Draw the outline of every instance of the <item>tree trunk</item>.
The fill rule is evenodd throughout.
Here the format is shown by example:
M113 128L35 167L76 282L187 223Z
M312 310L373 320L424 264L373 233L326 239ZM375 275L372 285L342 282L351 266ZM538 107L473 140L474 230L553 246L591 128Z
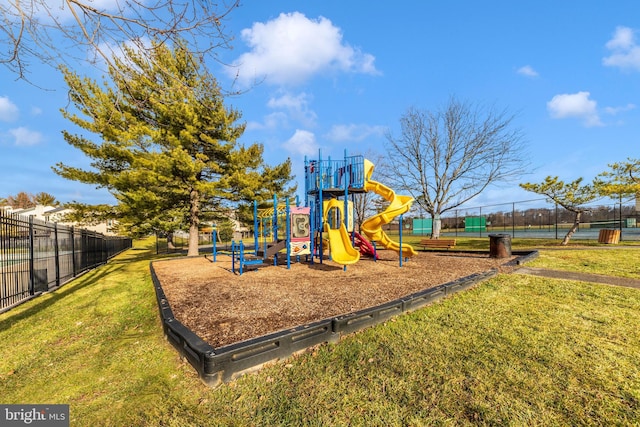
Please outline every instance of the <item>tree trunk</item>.
M441 219L439 214L434 214L436 215L432 215L432 239L438 239L440 238L441 228Z
M572 226L566 235L561 243L561 245L567 245L573 235L577 230L580 223L582 211L576 211L575 214L574 222Z
M173 250L176 249L174 242L174 236L173 232L168 232L167 235L167 247L169 250Z
M199 256L199 193L196 189L192 189L190 195L190 206L189 229L189 236L188 251L187 256Z

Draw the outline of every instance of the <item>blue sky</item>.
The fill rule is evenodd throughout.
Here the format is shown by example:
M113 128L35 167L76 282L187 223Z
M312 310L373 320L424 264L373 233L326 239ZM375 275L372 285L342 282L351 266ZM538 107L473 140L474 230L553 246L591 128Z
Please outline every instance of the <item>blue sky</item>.
M325 156L340 158L346 148L350 153L385 152L386 132L398 135L400 117L410 106L432 111L443 106L452 95L467 102L505 109L517 116L514 125L522 130L529 150L522 154L531 162L530 174L482 193L470 206L525 200L538 197L519 189L518 182L541 182L549 174L568 181L583 176L587 181L606 169L609 163L640 156L640 2L623 0L606 4L600 1L472 2L399 1L395 3L371 1L246 1L230 14L225 24L233 38L232 49L219 51L219 60L207 64L224 88L244 91L241 95L227 98L227 103L242 112L248 128L240 141L263 143L267 162L276 164L290 157L302 189L304 155L316 158L319 147ZM49 192L63 202L107 203L112 200L106 191L62 179L50 170L57 162L86 167L87 159L62 139L61 130L79 131L59 113L68 103L61 76L52 68L33 64L32 79L47 90L20 81L0 67L0 197L22 192ZM99 76L95 69L80 64L78 71L94 78Z

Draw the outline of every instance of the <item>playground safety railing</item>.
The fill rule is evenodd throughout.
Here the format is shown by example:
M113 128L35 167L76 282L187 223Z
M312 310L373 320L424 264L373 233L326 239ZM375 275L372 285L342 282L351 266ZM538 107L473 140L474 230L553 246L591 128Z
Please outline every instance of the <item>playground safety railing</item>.
M241 241L238 242L232 241L232 272L235 273L236 271L236 262L238 265L238 273L242 275L246 266L256 266L263 265L264 263L263 259L250 258L246 258L245 253L244 243Z
M340 160L316 160L306 161L305 168L305 177L306 183L305 188L309 191L316 191L328 189L345 188L345 186L351 188L363 188L365 179L364 172L364 157L360 155L347 157Z

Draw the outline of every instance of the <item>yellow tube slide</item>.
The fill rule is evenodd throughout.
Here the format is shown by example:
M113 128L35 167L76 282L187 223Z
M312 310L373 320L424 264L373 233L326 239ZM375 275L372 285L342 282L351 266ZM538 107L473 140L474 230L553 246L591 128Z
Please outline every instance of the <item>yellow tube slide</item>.
M371 240L376 242L386 248L401 253L405 257L410 257L416 254L414 248L408 244L400 244L390 239L386 233L382 230L382 226L392 221L395 217L405 213L409 210L414 199L409 196L404 196L396 195L394 191L388 187L380 183L369 180L375 166L368 160L364 159L365 181L364 191L372 191L389 201L390 203L386 210L367 219L361 224L361 231Z

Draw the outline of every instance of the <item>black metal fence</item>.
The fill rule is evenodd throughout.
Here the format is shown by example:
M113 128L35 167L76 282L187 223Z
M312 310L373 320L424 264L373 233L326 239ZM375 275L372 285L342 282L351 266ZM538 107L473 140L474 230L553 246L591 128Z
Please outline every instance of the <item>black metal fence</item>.
M100 233L39 220L32 217L25 217L0 211L0 313L33 296L61 285L82 273L105 263L111 258L121 252L132 247L131 238L106 236Z

